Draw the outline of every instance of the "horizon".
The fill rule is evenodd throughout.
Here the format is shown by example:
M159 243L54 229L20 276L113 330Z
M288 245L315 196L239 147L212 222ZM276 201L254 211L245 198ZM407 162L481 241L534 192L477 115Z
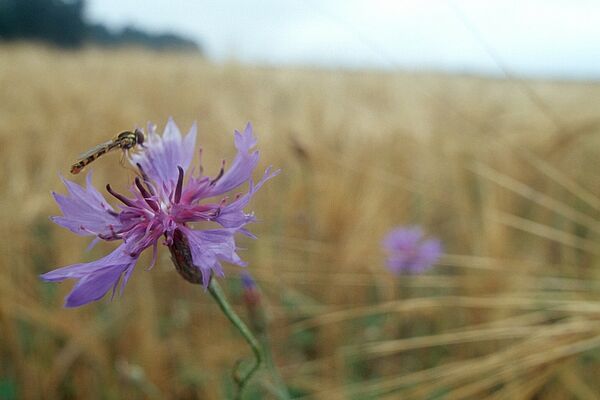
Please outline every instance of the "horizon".
M500 77L508 70L511 77L577 80L600 80L600 25L593 22L600 20L600 4L587 0L580 0L575 3L564 0L545 1L531 0L525 2L492 0L484 5L472 0L452 1L427 1L405 0L400 2L355 0L348 2L337 0L316 4L310 0L281 3L270 0L264 0L250 4L236 0L217 2L202 2L175 1L167 7L159 0L146 1L142 9L136 0L92 0L87 4L86 17L92 22L103 23L113 30L130 25L153 32L172 32L194 40L200 44L209 58L218 62L233 60L254 65L311 67L356 70L417 70Z

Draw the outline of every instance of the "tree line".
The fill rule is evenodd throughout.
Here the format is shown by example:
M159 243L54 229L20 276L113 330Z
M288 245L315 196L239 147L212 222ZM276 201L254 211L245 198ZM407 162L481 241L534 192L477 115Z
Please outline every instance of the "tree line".
M85 0L0 0L0 40L4 41L25 40L31 40L44 42L67 48L78 48L86 44L94 44L104 46L137 45L157 49L171 49L201 51L200 46L192 40L170 33L150 33L131 26L127 26L119 31L112 31L102 24L91 24L84 18Z

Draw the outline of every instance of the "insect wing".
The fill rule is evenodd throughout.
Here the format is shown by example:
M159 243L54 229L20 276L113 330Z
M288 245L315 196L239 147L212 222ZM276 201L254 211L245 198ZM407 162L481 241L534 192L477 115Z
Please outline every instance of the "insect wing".
M83 153L78 156L77 161L82 161L104 149L108 152L111 148L111 145L115 142L112 140L110 140L103 143L97 145L87 151Z

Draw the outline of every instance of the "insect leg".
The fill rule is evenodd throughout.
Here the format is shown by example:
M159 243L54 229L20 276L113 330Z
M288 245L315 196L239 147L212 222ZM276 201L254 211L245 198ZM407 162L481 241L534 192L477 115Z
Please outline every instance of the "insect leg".
M130 150L128 149L123 149L120 161L121 166L122 166L127 169L134 172L136 175L143 179L142 175L138 169L133 167L131 163L125 162L125 159L130 160Z

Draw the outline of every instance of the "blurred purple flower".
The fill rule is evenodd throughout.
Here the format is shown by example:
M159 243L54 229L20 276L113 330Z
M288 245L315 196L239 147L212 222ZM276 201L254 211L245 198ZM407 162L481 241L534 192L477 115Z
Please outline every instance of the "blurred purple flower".
M242 272L241 274L241 278L242 286L244 290L256 290L256 283L253 278L250 274L246 272Z
M213 274L224 276L222 261L243 266L247 265L238 257L234 236L237 232L255 237L243 227L256 219L252 213L246 214L243 209L259 188L278 173L268 168L259 182L255 185L251 177L260 156L254 149L256 141L249 123L242 133L235 131L237 154L230 168L226 172L223 165L219 174L214 178L190 171L185 185L184 177L192 161L196 137L196 125L183 137L173 120L169 119L162 136L156 134L154 126L149 124L145 147L130 157L130 162L138 168L139 173L130 189L131 198L118 193L107 184L106 190L123 204L116 211L91 184L91 174L87 175L87 186L83 187L63 178L69 196L53 193L63 215L51 218L54 222L81 236L95 236L94 243L99 240L118 240L123 241L112 253L96 261L71 265L41 275L42 279L53 282L74 279L79 280L66 299L66 307L75 307L101 299L111 288L114 293L119 283L121 292L128 280L141 253L149 247L153 248L152 267L156 260L158 241L163 236L163 243L173 249L177 243L184 243L199 279L195 281L207 286ZM206 201L238 187L246 182L250 185L248 192L227 203L227 196L218 201ZM190 224L209 221L221 225L215 229L195 230Z
M387 234L383 241L383 246L388 256L387 261L388 268L394 273L421 273L430 267L438 261L442 254L442 246L440 241L436 239L426 239L422 229L418 227L400 227L394 229Z
M256 283L250 274L246 272L242 272L241 276L241 280L243 289L243 295L244 301L249 308L255 308L260 302L260 293L256 284Z

